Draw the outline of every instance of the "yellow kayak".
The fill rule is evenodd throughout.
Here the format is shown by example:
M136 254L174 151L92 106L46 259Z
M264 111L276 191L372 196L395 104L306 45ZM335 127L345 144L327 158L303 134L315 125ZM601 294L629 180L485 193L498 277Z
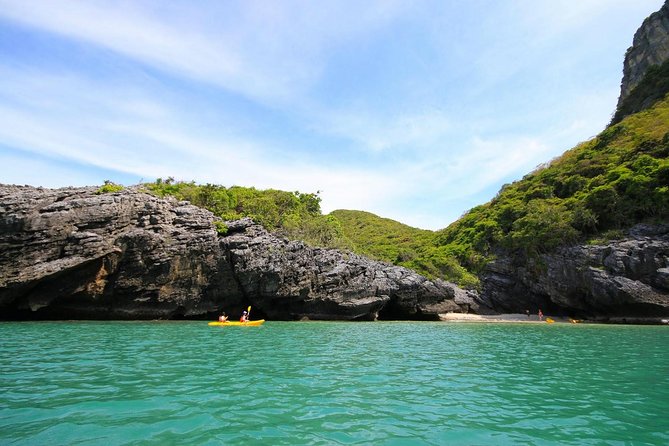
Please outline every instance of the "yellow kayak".
M234 321L220 322L216 321L207 323L210 326L259 326L261 325L266 321L263 319L259 320L257 320L245 322Z
M552 318L548 317L546 319L546 323L551 324L555 322Z

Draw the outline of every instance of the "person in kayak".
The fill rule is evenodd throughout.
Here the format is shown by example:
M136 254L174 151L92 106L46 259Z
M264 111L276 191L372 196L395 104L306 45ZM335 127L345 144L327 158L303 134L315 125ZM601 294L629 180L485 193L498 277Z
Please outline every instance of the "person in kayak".
M240 318L240 322L248 322L248 314L246 310L244 310Z
M228 317L224 311L222 314L222 315L219 316L218 321L221 322L228 322Z

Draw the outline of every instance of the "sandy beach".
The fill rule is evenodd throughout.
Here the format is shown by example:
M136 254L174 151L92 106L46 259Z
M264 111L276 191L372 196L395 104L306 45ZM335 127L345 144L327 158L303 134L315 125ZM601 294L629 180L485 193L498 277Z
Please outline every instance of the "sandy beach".
M478 322L501 323L546 323L546 318L549 317L556 323L570 323L570 318L565 318L548 316L544 316L543 320L539 320L538 315L532 313L529 317L525 314L520 313L492 315L484 315L457 313L454 313L449 313L439 314L440 320L448 322Z

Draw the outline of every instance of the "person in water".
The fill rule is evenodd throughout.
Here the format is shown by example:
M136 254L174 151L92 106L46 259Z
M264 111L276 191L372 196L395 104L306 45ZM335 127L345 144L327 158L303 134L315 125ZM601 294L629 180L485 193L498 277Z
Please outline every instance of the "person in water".
M248 322L248 314L246 310L244 310L240 318L240 322Z
M222 315L219 316L218 321L221 322L228 322L228 317L224 311L222 314Z

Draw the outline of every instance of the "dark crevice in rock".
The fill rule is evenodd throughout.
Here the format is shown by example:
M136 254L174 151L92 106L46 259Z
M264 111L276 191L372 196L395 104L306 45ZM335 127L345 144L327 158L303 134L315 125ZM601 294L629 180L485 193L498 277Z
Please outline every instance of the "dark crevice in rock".
M378 314L378 320L383 320L387 321L400 320L429 321L437 321L440 319L438 313L423 313L419 308L411 314L407 314L406 309L400 305L395 300L391 299L389 303L382 307Z

